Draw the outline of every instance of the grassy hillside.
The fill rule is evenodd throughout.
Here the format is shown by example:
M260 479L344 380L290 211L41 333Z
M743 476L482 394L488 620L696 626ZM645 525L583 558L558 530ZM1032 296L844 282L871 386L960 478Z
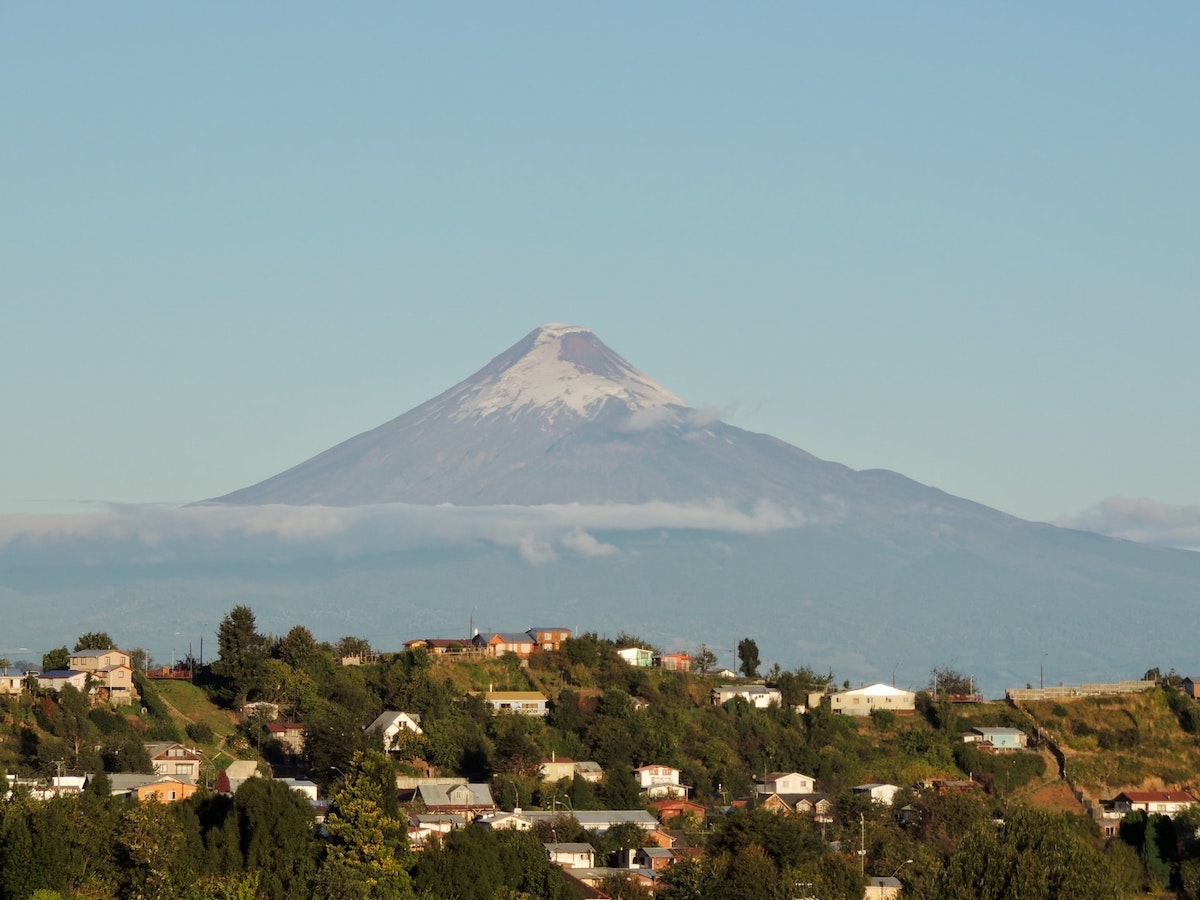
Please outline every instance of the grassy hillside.
M1193 731L1196 702L1173 690L1159 689L1143 693L1028 702L1027 707L1039 725L1063 752L1071 779L1089 794L1106 799L1124 790L1185 789L1197 794L1200 789L1200 741Z

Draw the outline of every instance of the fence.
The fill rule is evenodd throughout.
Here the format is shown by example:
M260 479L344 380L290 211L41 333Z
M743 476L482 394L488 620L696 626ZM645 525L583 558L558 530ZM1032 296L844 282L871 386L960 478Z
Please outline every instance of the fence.
M1110 694L1123 694L1143 692L1155 688L1158 683L1153 680L1139 680L1135 681L1121 681L1113 683L1097 683L1072 686L1054 686L1041 688L1007 689L1006 698L1013 703L1063 699Z

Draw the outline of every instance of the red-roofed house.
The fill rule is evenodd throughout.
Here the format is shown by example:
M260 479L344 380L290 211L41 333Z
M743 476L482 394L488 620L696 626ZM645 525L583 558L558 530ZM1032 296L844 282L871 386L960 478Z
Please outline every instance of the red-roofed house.
M1118 794L1113 801L1114 811L1124 813L1139 810L1148 813L1173 815L1196 804L1195 798L1185 791L1131 791Z

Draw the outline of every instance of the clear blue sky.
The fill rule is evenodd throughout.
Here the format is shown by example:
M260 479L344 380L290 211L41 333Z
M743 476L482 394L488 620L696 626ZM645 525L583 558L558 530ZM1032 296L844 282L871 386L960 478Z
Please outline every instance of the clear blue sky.
M246 486L401 413L465 377L539 324L558 320L592 327L615 350L694 405L719 407L727 420L857 468L884 467L1023 517L1050 520L1118 495L1200 505L1196 460L1200 439L1200 7L1196 4L762 4L173 4L7 4L0 13L0 161L6 180L0 207L0 512L70 510L77 501L187 502Z

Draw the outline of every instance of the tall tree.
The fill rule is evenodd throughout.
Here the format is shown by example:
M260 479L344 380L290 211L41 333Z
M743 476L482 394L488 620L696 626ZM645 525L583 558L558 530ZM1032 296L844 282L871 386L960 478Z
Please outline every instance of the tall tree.
M760 661L758 645L753 639L746 637L739 642L737 652L739 660L739 668L743 675L748 678L757 677Z
M266 638L257 631L256 621L253 611L247 606L240 605L233 608L222 621L218 633L218 647L219 657L212 667L214 673L223 680L223 691L226 701L236 707L244 703L250 692L257 688L268 646Z
M43 672L48 671L63 670L69 667L70 661L70 654L65 645L50 651L43 655L42 664L42 668Z
M408 860L407 827L401 819L387 813L385 796L377 773L382 769L390 767L390 763L379 750L355 753L345 784L334 796L324 825L328 838L326 855L318 882L317 895L329 895L334 884L342 891L352 885L359 896L387 898L413 896L407 870ZM393 779L391 791L395 791Z
M110 636L105 632L88 632L79 636L75 644L72 652L77 652L85 650L106 650L115 648L115 644Z
M234 797L244 856L244 869L260 874L259 895L276 900L309 894L309 881L315 874L315 857L310 846L312 831L312 812L303 798L280 782L263 778L251 778L241 785Z

